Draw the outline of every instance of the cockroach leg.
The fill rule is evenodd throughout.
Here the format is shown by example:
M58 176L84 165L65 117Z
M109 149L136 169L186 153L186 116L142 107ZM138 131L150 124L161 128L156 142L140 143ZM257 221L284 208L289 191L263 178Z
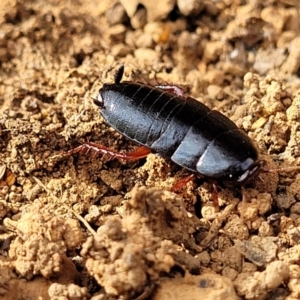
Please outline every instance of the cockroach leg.
M150 148L143 146L141 146L132 151L125 153L126 157L126 160L137 160L143 158L147 156L152 152Z
M86 155L87 154L91 153L93 158L95 158L99 156L99 155L103 155L103 157L108 157L108 161L116 158L122 160L128 161L137 160L146 157L151 151L150 149L144 146L139 147L133 151L127 152L122 153L99 144L91 142L88 142L68 151L67 154L70 155L76 153L82 153Z
M245 186L241 186L242 201L241 204L242 212L240 216L241 217L241 221L244 221L244 213L246 209L247 199L246 191L244 187Z
M298 171L300 170L300 166L288 166L286 167L282 167L273 169L261 168L261 172L279 173L288 172Z
M174 192L178 192L189 182L195 179L195 174L191 174L183 178L178 181L173 185L172 190Z
M213 181L212 184L213 189L212 194L212 198L214 206L214 207L219 208L218 197L218 187L217 183Z
M184 96L184 90L181 88L175 85L157 85L154 87L165 90L178 96Z
M171 190L176 193L177 192L178 192L189 182L194 180L196 176L195 174L191 174L185 177L184 177L178 181L174 184ZM212 180L210 180L210 182L212 186L212 198L213 204L215 208L219 208L218 197L218 185L216 181Z

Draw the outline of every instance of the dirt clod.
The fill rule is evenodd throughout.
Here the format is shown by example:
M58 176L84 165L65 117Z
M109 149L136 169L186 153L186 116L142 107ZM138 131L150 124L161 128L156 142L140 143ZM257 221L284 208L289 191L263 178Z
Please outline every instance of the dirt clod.
M300 112L299 5L296 0L268 1L131 0L71 1L28 1L2 0L0 14L0 293L0 299L22 299L195 299L200 296L206 299L300 299L300 256L300 174ZM216 109L232 120L253 140L264 163L262 172L243 188L218 182L214 189L210 179L199 176L174 193L176 183L191 173L153 152L145 159L127 162L81 153L68 152L89 140L120 152L133 151L137 145L117 132L104 121L93 101L103 84L113 82L115 71L121 64L125 67L123 80L146 82L156 85L173 84L183 88L185 96L196 98L211 109Z

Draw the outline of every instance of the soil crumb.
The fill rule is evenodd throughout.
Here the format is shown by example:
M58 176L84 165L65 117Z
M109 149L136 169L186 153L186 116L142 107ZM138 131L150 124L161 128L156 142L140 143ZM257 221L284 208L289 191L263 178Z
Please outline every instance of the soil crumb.
M2 0L0 15L0 299L70 300L183 299L300 299L300 177L299 173L300 157L300 57L299 53L300 41L299 0L241 1L237 0L203 1L162 0L158 2L141 0L61 1L44 1ZM67 153L88 140L123 153L138 147L106 124L93 100L104 83L113 82L115 72L121 65L125 67L124 80L145 82L156 85L174 84L182 88L185 94L222 113L236 123L255 143L268 172L261 172L255 180L243 188L218 185L217 206L212 203L214 188L208 179L199 177L185 184L180 191L173 192L174 185L191 173L153 153L138 161L126 162L84 153Z

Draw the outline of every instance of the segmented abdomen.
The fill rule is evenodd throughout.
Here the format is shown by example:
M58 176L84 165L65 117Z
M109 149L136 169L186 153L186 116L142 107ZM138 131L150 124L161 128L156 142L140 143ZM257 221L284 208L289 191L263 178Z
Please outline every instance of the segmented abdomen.
M191 170L196 171L196 165L202 155L212 141L223 133L232 130L238 130L235 124L223 115L217 111L211 110L206 106L200 102L192 98L185 98L151 86L138 83L128 83L124 82L121 84L116 84L104 86L101 91L101 95L104 100L104 107L101 111L101 114L110 125L122 134L138 143L148 147L164 156L172 159L175 163Z

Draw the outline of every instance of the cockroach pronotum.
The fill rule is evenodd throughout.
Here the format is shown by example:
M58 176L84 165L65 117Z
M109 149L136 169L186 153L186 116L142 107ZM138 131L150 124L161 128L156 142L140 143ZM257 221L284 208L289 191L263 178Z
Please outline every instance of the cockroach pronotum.
M181 89L175 86L167 85L154 86L138 82L125 81L121 82L125 66L121 66L116 73L114 83L106 83L100 88L98 98L93 100L100 108L100 113L108 124L121 134L141 145L137 150L127 153L120 153L97 144L90 142L73 149L70 153L79 152L90 152L108 154L112 157L127 160L139 159L146 156L152 151L172 160L176 164L195 173L200 174L213 180L220 180L234 184L243 185L258 174L264 162L258 159L258 152L251 139L228 118L216 110L212 110L194 98L184 97Z

